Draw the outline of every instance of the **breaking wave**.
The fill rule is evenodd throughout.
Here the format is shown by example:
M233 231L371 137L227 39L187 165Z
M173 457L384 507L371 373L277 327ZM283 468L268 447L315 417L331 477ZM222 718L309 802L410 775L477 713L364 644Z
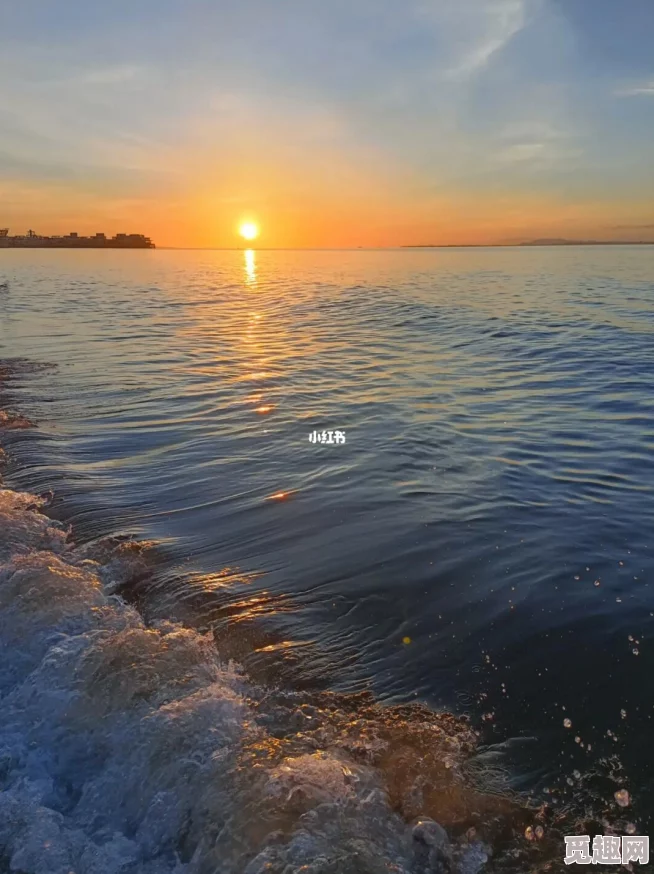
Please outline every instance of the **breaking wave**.
M504 790L500 775L480 766L477 734L466 720L420 706L381 707L369 694L310 693L259 685L236 664L221 657L219 638L165 620L149 623L117 593L123 585L147 572L147 550L139 543L109 537L79 546L68 528L47 516L48 498L11 490L0 483L0 870L36 874L352 874L451 872L470 874L483 870L536 871L552 857L547 810L532 810ZM32 424L15 413L0 416L0 436L17 421ZM13 371L4 365L0 379Z

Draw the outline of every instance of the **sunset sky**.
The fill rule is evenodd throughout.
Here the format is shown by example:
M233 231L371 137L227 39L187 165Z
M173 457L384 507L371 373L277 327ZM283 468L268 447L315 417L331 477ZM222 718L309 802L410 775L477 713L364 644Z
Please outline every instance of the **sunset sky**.
M23 1L3 4L0 35L0 223L13 233L143 232L161 246L239 246L236 228L245 219L261 225L260 246L379 246L434 243L510 242L535 237L654 239L654 0L235 0Z

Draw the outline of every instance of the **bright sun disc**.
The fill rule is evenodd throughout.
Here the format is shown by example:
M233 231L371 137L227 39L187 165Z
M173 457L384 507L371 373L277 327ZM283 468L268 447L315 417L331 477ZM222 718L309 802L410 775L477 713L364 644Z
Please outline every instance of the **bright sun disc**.
M240 235L247 240L253 240L258 236L259 232L258 226L252 222L245 222L240 226L239 231Z

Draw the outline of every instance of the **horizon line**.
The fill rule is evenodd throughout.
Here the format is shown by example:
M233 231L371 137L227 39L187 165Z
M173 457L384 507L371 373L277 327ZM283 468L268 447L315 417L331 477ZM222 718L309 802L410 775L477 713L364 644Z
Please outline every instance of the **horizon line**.
M162 250L189 251L346 251L394 251L410 249L463 248L569 248L577 246L621 246L654 245L654 240L632 240L628 241L612 240L605 241L578 241L543 243L529 241L512 243L495 243L447 244L403 244L384 246L249 246L175 246L157 245L156 249Z
M427 249L514 248L526 249L616 246L654 246L654 240L578 240L543 242L536 240L508 243L428 244L402 244L382 246L187 246L155 245L147 251L165 250L170 251L229 251L236 252L259 251L401 251ZM111 247L62 247L67 251L97 251L101 248L105 251L146 251L134 248L119 249ZM47 248L52 251L49 247L8 247L0 247L0 251L6 250Z

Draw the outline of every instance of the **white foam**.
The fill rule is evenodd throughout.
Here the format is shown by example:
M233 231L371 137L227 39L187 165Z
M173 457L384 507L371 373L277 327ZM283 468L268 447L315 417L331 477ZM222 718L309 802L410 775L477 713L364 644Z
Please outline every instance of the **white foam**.
M0 489L0 561L6 561L13 555L43 549L60 553L65 550L67 532L59 525L36 511L45 502L41 498L25 493L16 492L6 489Z

